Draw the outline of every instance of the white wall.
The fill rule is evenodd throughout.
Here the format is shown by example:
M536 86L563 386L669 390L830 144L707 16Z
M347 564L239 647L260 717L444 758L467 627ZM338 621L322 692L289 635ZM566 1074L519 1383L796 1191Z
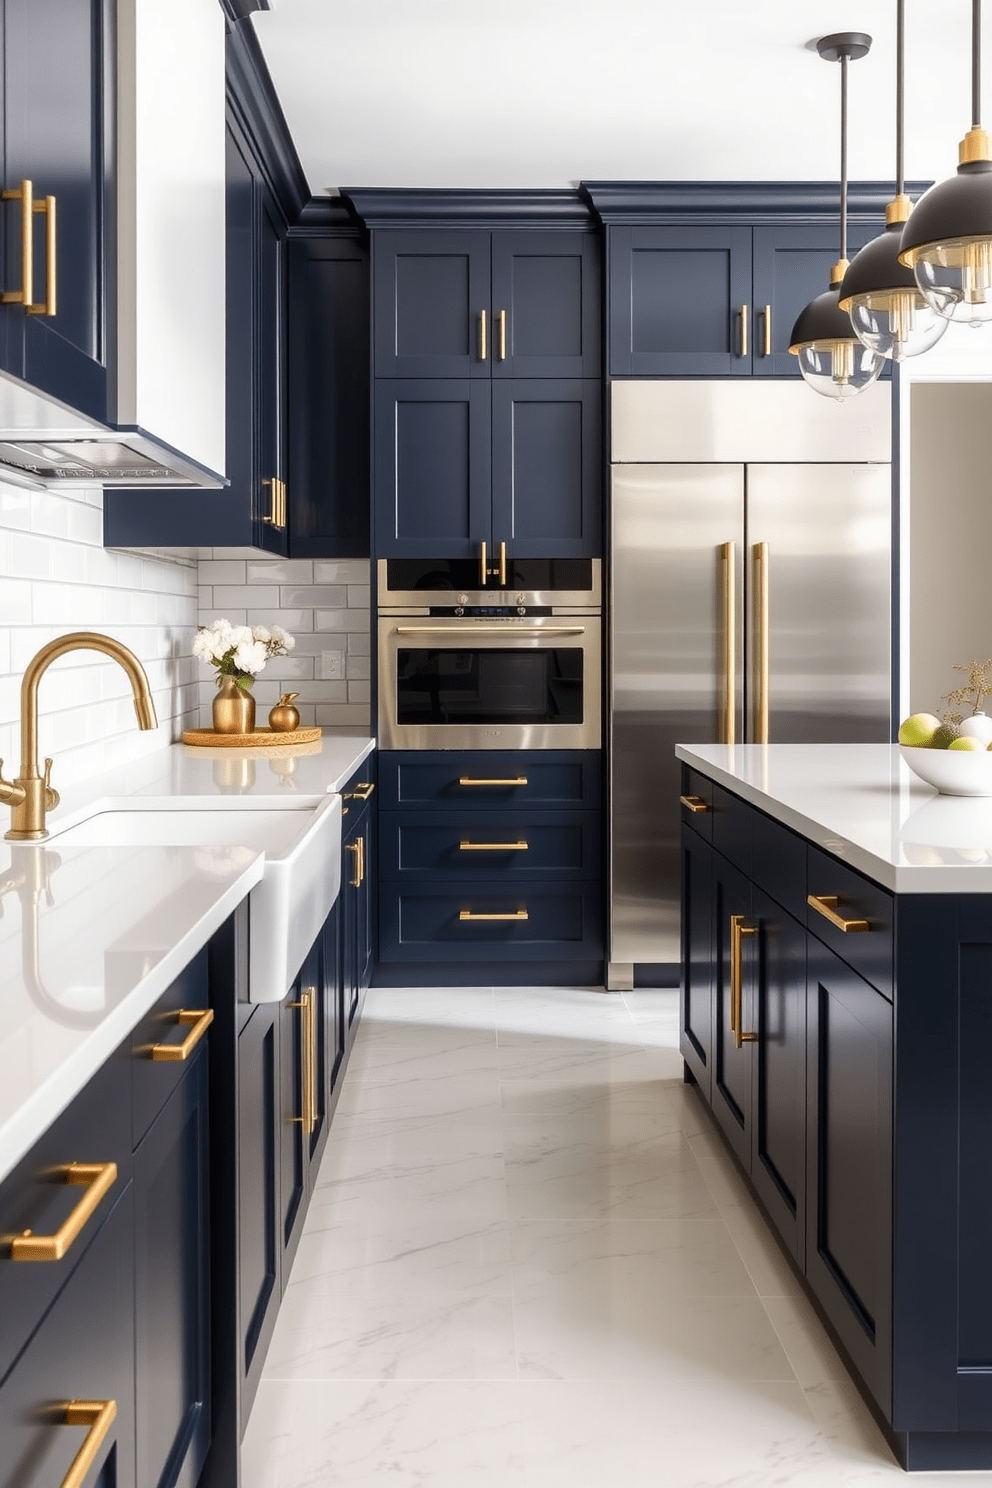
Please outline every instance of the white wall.
M54 756L53 783L57 789L176 740L184 727L196 726L198 701L197 668L190 651L196 624L197 576L195 559L104 551L102 544L102 491L31 492L0 484L0 751L7 780L19 773L20 680L26 665L42 644L68 631L90 628L124 642L141 660L149 677L160 724L155 732L138 732L128 678L117 664L95 651L79 651L57 660L42 679L39 691L39 746L41 756Z

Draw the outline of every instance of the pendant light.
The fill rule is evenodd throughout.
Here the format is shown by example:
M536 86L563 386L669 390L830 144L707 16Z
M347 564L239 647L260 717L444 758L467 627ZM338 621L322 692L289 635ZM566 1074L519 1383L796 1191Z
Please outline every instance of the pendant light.
M913 272L900 261L903 228L913 207L904 188L904 0L897 0L896 168L896 195L886 208L886 230L859 251L845 273L839 296L840 309L849 312L854 330L863 344L883 357L898 361L927 351L941 338L949 322L931 306L918 286Z
M864 33L835 33L816 42L819 55L826 60L841 62L841 166L840 259L831 269L830 288L810 302L800 314L793 327L789 350L798 357L800 372L810 387L823 395L837 399L846 399L854 396L875 381L883 365L883 358L866 347L856 336L849 316L839 306L840 285L848 265L846 254L847 224L847 63L864 56L870 48L872 38Z
M981 0L972 0L972 127L961 143L957 175L931 188L922 196L903 231L900 261L913 270L918 286L933 309L946 319L979 326L992 318L992 153L989 136L980 125L981 63Z

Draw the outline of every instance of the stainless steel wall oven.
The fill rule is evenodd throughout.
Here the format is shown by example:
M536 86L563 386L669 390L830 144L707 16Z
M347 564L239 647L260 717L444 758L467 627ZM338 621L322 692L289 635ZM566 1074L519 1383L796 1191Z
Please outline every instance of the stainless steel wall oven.
M393 559L378 563L378 740L383 749L595 749L601 746L601 566L599 560L508 560L496 586L482 587L480 570L474 562Z

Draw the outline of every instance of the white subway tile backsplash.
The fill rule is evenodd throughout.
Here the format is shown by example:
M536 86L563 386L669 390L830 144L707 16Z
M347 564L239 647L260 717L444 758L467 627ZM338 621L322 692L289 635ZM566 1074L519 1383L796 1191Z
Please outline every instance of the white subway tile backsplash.
M247 563L247 582L251 584L291 584L308 585L314 582L314 565L312 560L294 560L275 558L258 558ZM213 582L224 582L224 580L213 580Z
M217 559L205 560L201 559L198 564L199 582L204 584L245 585L247 561L231 559Z
M369 583L369 564L367 560L354 559L350 560L315 560L313 578L316 583L356 584Z
M348 607L353 609L358 608L368 611L370 607L370 585L368 583L359 585L348 585L347 600Z
M283 585L280 589L280 604L288 607L303 608L336 608L347 604L347 589L343 586L321 585Z

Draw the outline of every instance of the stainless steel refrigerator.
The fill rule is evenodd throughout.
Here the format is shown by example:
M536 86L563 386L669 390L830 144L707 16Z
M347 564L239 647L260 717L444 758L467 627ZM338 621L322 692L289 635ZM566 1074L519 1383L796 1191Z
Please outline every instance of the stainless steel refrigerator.
M891 685L891 490L889 388L871 388L857 411L820 399L804 383L616 382L612 386L611 631L611 931L608 985L631 986L635 966L676 968L679 956L679 766L673 751L676 742L852 742L889 740Z

